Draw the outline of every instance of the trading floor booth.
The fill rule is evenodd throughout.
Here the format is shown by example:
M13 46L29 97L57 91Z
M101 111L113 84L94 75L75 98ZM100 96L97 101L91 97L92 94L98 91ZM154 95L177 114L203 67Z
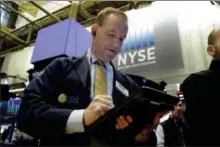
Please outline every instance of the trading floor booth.
M34 69L33 69L29 71L32 75L34 72L38 72L37 73L41 71L50 63L55 59L59 57L63 57L74 56L76 57L83 56L91 46L92 41L92 37L89 31L87 30L80 24L74 19L69 18L43 29L38 32L33 53L31 60L31 62L34 66ZM83 44L82 42L83 39Z

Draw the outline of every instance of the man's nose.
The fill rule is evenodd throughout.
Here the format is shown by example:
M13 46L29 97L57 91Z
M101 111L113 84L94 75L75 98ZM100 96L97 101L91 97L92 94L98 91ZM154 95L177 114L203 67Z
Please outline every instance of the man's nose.
M116 48L120 48L121 47L121 43L120 39L116 38L117 39L114 39L113 43L113 47Z

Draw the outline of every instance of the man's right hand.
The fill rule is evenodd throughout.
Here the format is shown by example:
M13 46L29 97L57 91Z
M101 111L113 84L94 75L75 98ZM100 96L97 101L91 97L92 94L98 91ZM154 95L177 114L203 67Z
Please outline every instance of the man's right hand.
M92 101L89 105L84 111L83 120L84 118L84 124L85 126L89 126L97 120L103 115L110 109L114 107L113 100L112 102L112 97L107 95L98 95L94 97Z

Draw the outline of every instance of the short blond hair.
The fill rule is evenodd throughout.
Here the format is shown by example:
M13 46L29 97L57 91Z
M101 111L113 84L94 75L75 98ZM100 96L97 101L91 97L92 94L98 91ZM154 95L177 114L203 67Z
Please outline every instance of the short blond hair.
M95 20L95 23L101 26L106 18L111 14L113 14L121 16L121 18L125 21L129 20L128 19L127 15L124 13L124 12L112 7L109 7L105 8L98 13Z

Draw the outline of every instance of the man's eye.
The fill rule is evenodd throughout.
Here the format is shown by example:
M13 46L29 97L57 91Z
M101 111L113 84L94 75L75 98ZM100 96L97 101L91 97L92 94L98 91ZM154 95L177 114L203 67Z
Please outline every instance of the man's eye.
M120 41L123 42L124 40L124 38L120 38Z
M114 37L114 34L108 34L108 36L113 37Z

